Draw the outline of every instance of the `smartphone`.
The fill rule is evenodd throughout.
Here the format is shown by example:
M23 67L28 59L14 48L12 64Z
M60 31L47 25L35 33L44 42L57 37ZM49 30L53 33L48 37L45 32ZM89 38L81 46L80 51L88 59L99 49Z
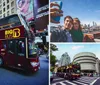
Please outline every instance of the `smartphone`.
M60 7L56 6L53 6L53 8L56 8L61 10L62 8L62 1L55 1L54 3L58 4L59 6ZM58 16L52 19L58 22L60 21L60 16Z

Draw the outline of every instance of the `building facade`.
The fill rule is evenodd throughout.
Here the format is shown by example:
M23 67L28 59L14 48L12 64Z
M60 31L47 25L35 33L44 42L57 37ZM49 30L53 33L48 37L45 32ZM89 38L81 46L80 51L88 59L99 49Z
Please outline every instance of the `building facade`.
M86 73L96 73L94 72L99 73L100 73L100 61L96 56L94 53L88 52L83 52L76 54L74 57L73 62L75 62L79 63L81 68L81 72Z
M3 18L10 15L15 14L17 13L16 0L0 0L0 18Z
M70 57L67 52L63 54L60 59L59 64L59 68L61 66L65 66L71 63Z

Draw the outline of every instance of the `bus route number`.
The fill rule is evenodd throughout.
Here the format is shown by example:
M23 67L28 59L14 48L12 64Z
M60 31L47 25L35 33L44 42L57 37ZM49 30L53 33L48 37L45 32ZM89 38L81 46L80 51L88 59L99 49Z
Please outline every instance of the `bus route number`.
M5 31L5 38L7 39L16 38L20 37L20 29L18 28L14 28L16 29L10 29Z

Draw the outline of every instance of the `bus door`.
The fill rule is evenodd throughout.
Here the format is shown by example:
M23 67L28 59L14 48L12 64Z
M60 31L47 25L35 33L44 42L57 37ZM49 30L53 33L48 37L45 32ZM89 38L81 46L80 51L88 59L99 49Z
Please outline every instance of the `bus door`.
M25 39L26 38L20 38L22 39L16 39L15 41L16 47L16 51L15 49L16 53L16 59L17 57L16 66L19 67L24 67L25 66L26 68L27 63L27 59L25 58L29 56L26 56L26 44Z
M15 40L14 39L12 40L8 40L8 48L7 61L9 66L15 66L16 64L16 60L15 47Z

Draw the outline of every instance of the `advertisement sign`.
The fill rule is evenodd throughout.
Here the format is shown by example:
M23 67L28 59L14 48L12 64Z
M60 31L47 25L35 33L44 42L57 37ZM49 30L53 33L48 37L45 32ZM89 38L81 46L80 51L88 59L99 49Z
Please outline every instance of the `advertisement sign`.
M33 1L34 0L16 0L17 8L17 13L20 14L26 18L24 19L28 22L34 19L33 8L33 4L34 6Z
M34 9L35 23L36 25L35 26L36 32L39 32L40 30L40 32L45 30L48 29L49 17L49 0L34 0Z

